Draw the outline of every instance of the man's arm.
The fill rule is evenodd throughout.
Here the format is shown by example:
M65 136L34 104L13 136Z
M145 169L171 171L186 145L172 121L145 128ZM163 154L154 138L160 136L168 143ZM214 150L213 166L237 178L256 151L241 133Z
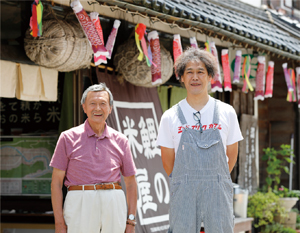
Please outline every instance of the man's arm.
M65 171L60 170L54 167L52 175L51 190L51 194L52 206L54 214L55 222L55 233L67 233L67 227L64 220L63 213L63 199L62 188L65 175Z
M229 160L228 162L229 168L229 170L230 174L235 165L237 160L238 152L238 142L235 143L231 145L228 145L227 148L226 154Z
M175 150L174 148L170 148L164 147L161 146L161 155L163 166L168 176L172 173L174 165L175 157Z
M135 175L127 177L124 177L124 179L126 187L126 191L128 210L128 214L131 214L136 215L137 203L137 185L135 177ZM127 224L126 225L126 233L134 233L135 231L135 230L134 226Z

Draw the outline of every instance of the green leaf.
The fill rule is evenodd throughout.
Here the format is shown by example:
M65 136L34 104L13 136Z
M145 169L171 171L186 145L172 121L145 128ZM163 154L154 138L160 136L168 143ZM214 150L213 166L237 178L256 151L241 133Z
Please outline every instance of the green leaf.
M286 166L283 167L283 168L286 173L289 174L289 168Z
M269 177L267 177L266 180L267 185L270 186L271 186L272 182L272 179Z
M285 158L285 160L289 163L291 163L292 160L289 158Z

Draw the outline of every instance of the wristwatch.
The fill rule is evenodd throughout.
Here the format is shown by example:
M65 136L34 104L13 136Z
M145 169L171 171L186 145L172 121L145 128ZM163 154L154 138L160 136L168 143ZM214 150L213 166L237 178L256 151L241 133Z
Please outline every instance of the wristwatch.
M135 221L135 216L132 214L131 213L128 217L128 219L133 221L134 219Z

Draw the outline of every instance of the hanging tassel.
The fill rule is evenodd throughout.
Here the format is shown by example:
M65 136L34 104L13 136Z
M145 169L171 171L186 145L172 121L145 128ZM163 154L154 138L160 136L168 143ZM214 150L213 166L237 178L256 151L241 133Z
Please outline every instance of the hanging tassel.
M32 35L34 37L42 36L42 25L43 7L42 3L40 0L36 0L31 4L32 15L30 19L30 31L31 29L30 35Z
M190 37L190 43L191 47L196 48L197 50L198 46L197 41L195 37Z
M139 57L138 55L138 60L141 61L143 60L143 51L141 47L140 42L144 36L145 30L146 30L146 26L144 24L140 23L136 25L135 30L135 38L137 47L140 52Z
M250 63L251 59L249 55L246 55L244 61L243 67L242 71L243 70L242 74L244 75L244 84L242 90L244 93L248 93L248 89L249 87L250 91L253 91L253 88L250 82L249 77L250 77L251 65Z
M219 92L223 92L222 85L222 84L219 61L218 58L218 53L215 44L215 42L211 42L210 45L210 50L214 57L215 57L217 64L218 70L214 77L213 78L211 82L211 91L214 92L218 91Z
M296 67L296 75L297 89L298 104L298 108L300 108L300 67Z
M297 96L296 81L296 75L294 69L290 69L290 71L292 79L293 89L294 89L293 92L293 102L297 102Z
M87 14L85 10L83 8L79 0L74 0L71 4L71 6L76 16L82 27L84 32L88 39L91 44L93 51L97 56L104 55L108 55L108 52L104 46L103 42L102 42L94 25L90 18Z
M265 78L265 57L263 56L258 56L258 63L256 75L256 83L255 94L254 99L257 100L264 100L264 96Z
M294 70L290 68L291 69L288 69L289 74L290 78L290 83L293 88L293 90L288 91L287 101L288 100L290 102L295 102L297 101L296 94L295 76L295 74Z
M273 86L274 70L274 63L273 61L269 61L268 64L268 69L266 77L266 87L265 98L271 98L273 94Z
M152 62L150 60L148 54L148 50L145 37L143 37L141 41L142 48L145 55L145 59L146 59L147 66L151 67Z
M293 88L290 81L290 77L287 66L287 63L283 63L282 65L284 72L284 74L288 90L289 91L293 91Z
M231 79L230 72L229 57L228 53L228 49L223 49L221 52L222 55L221 56L222 65L224 76L224 90L227 91L232 91Z
M152 85L156 85L157 84L162 83L161 74L161 54L159 38L157 31L153 31L149 33L148 37L150 41L150 45L153 61L156 65L154 67L153 63L151 67L152 81Z
M150 40L148 36L148 45L147 52L148 50L148 55L151 65L153 64L155 67L157 65L154 64L153 63L152 59L153 59L151 48L150 44Z
M103 31L101 25L100 20L98 16L99 14L96 12L91 12L90 15L90 17L96 29L102 43L104 44ZM107 61L106 56L102 55L96 56L98 55L94 54L94 62L96 66L100 65L101 63L106 64L107 64Z
M146 41L144 36L146 31L146 26L144 24L140 23L136 25L135 30L135 38L138 50L140 51L140 53L138 57L138 60L141 61L143 60L143 56L145 53L145 58L148 66L151 66L148 56ZM141 47L142 44L142 49Z
M241 50L237 50L236 53L235 61L234 72L233 83L239 83L240 81L240 76L241 66L242 56L242 52Z
M209 41L206 41L205 44L205 50L211 53L211 47Z
M32 30L31 34L33 37L37 37L38 35L38 29L37 18L36 5L34 0L34 3L32 5L32 13L31 22Z
M42 22L43 10L43 6L41 0L38 0L40 1L36 0L36 2L38 1L38 5L37 3L36 9L37 17L38 33L38 36L42 36Z
M120 20L115 20L114 23L112 30L108 38L106 45L106 49L108 50L109 54L107 56L108 59L111 59L111 57L113 50L117 34L119 26L120 26L121 22Z
M292 91L293 90L290 84L290 75L288 71L287 64L288 63L283 63L282 65L284 72L285 79L287 87L288 91L287 89L288 95L287 93L287 98L286 100L290 102L291 102L290 99L290 94L289 96L290 91Z

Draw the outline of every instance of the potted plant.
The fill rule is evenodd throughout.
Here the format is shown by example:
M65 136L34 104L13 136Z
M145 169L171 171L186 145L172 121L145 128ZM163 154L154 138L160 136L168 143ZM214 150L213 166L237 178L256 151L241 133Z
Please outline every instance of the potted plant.
M248 201L247 216L249 217L253 217L254 219L254 227L257 229L264 229L267 225L271 225L274 221L274 217L276 216L280 216L282 218L286 217L286 212L284 208L279 204L279 197L272 192L270 191L265 193L261 192L258 192L253 195L249 196Z
M282 186L277 190L274 189L273 191L275 194L275 195L279 196L281 205L286 208L287 212L290 212L291 208L296 204L300 197L300 190L290 190L287 188L283 186Z

